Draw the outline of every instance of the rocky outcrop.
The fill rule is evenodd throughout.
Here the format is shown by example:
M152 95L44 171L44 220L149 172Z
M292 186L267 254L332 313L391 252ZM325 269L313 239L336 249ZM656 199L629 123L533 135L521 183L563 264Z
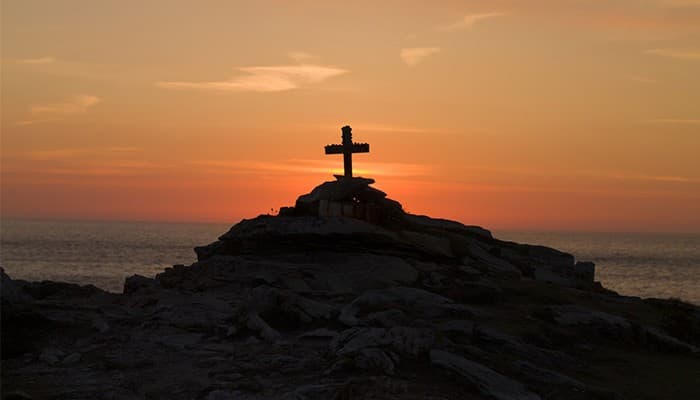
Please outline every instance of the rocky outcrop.
M467 226L458 222L407 214L398 202L386 198L386 194L369 186L375 181L370 179L338 177L336 181L323 183L307 194L300 196L293 207L284 207L278 216L264 216L240 222L211 245L195 248L199 261L205 261L212 257L286 251L326 253L342 247L345 259L348 252L388 255L410 256L417 260L438 260L443 263L464 266L485 272L489 275L519 279L523 277L571 287L594 287L594 264L590 262L576 262L573 256L547 247L518 244L494 239L489 231L477 226ZM363 264L362 260L352 260L351 265ZM341 211L331 213L324 211L330 208ZM364 211L373 209L371 216ZM390 275L390 267L383 272Z
M322 184L276 216L263 216L239 222L212 244L197 248L197 263L172 266L153 278L135 275L126 279L123 294L110 294L93 287L49 282L35 283L16 281L2 273L2 392L40 399L137 398L198 399L349 399L353 398L534 399L696 398L699 390L693 379L700 363L700 311L695 306L678 302L620 297L594 282L594 266L555 249L500 241L482 228L405 213L399 204L371 186L371 180L354 178Z
M307 215L323 217L346 217L364 220L374 223L390 223L399 218L403 213L401 206L398 202L386 198L386 193L369 186L375 180L357 177L336 176L337 180L333 182L326 182L313 189L309 194L303 195L298 198L294 207L283 208L282 214L291 215Z
M541 397L529 391L520 383L498 373L489 368L454 354L440 350L431 350L430 355L431 363L437 366L454 372L471 384L482 394L489 398L493 398L499 400L540 400Z

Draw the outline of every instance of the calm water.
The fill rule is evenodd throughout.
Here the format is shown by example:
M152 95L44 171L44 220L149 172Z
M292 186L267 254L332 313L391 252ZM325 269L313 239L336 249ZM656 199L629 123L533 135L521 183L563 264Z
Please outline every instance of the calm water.
M215 224L112 222L3 220L0 229L1 242L0 253L0 264L12 278L31 280L57 280L85 284L90 283L110 291L121 292L125 277L135 274L152 276L175 264L190 264L197 259L193 247L212 242L230 227L226 225Z
M578 232L574 233L554 232L494 232L494 236L504 240L510 240L522 243L546 245L573 254L577 260L596 262L596 279L606 287L626 295L645 297L667 298L674 297L700 305L700 234L638 233L590 233Z
M0 263L13 278L32 280L57 280L85 284L90 283L111 291L121 291L124 278L136 273L151 276L174 264L191 264L196 258L192 247L209 243L228 230L229 225L216 224L40 221L16 220L3 220L0 229L1 236ZM700 305L700 234L517 232L493 232L497 238L525 243L547 245L573 254L577 259L594 261L597 265L596 276L605 286L624 294L645 297L677 297Z

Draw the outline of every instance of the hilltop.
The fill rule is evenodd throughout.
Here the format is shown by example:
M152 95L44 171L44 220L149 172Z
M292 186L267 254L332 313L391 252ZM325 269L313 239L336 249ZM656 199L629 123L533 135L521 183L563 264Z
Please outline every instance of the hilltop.
M595 282L595 265L549 247L500 241L485 228L405 213L401 204L374 187L372 179L339 177L299 197L293 206L281 208L279 216L264 215L238 223L215 242L195 249L198 261L189 266L177 265L153 277L133 276L126 279L123 294L107 293L95 287L53 282L24 282L2 275L2 382L4 398L59 398L282 399L613 399L693 398L700 396L697 378L700 373L700 308L677 301L623 297Z

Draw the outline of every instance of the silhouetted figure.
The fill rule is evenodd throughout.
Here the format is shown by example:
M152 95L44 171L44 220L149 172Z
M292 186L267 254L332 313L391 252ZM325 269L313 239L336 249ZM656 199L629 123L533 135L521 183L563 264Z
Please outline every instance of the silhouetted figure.
M352 129L349 125L342 128L342 144L325 145L325 154L344 154L344 176L349 178L352 177L352 153L369 153L369 143L352 143Z

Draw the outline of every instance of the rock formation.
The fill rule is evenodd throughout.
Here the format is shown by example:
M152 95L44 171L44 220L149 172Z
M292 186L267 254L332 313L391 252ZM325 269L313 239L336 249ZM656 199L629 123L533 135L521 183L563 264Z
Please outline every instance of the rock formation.
M110 294L93 287L49 282L33 283L14 280L2 273L2 392L5 398L210 399L541 399L693 398L699 395L700 310L695 306L675 301L622 297L594 282L594 265L551 248L500 241L483 228L405 213L400 204L370 186L373 180L342 177L314 188L276 216L265 215L238 223L211 245L196 248L198 261L189 266L177 265L151 278L136 275L126 279L123 294Z

